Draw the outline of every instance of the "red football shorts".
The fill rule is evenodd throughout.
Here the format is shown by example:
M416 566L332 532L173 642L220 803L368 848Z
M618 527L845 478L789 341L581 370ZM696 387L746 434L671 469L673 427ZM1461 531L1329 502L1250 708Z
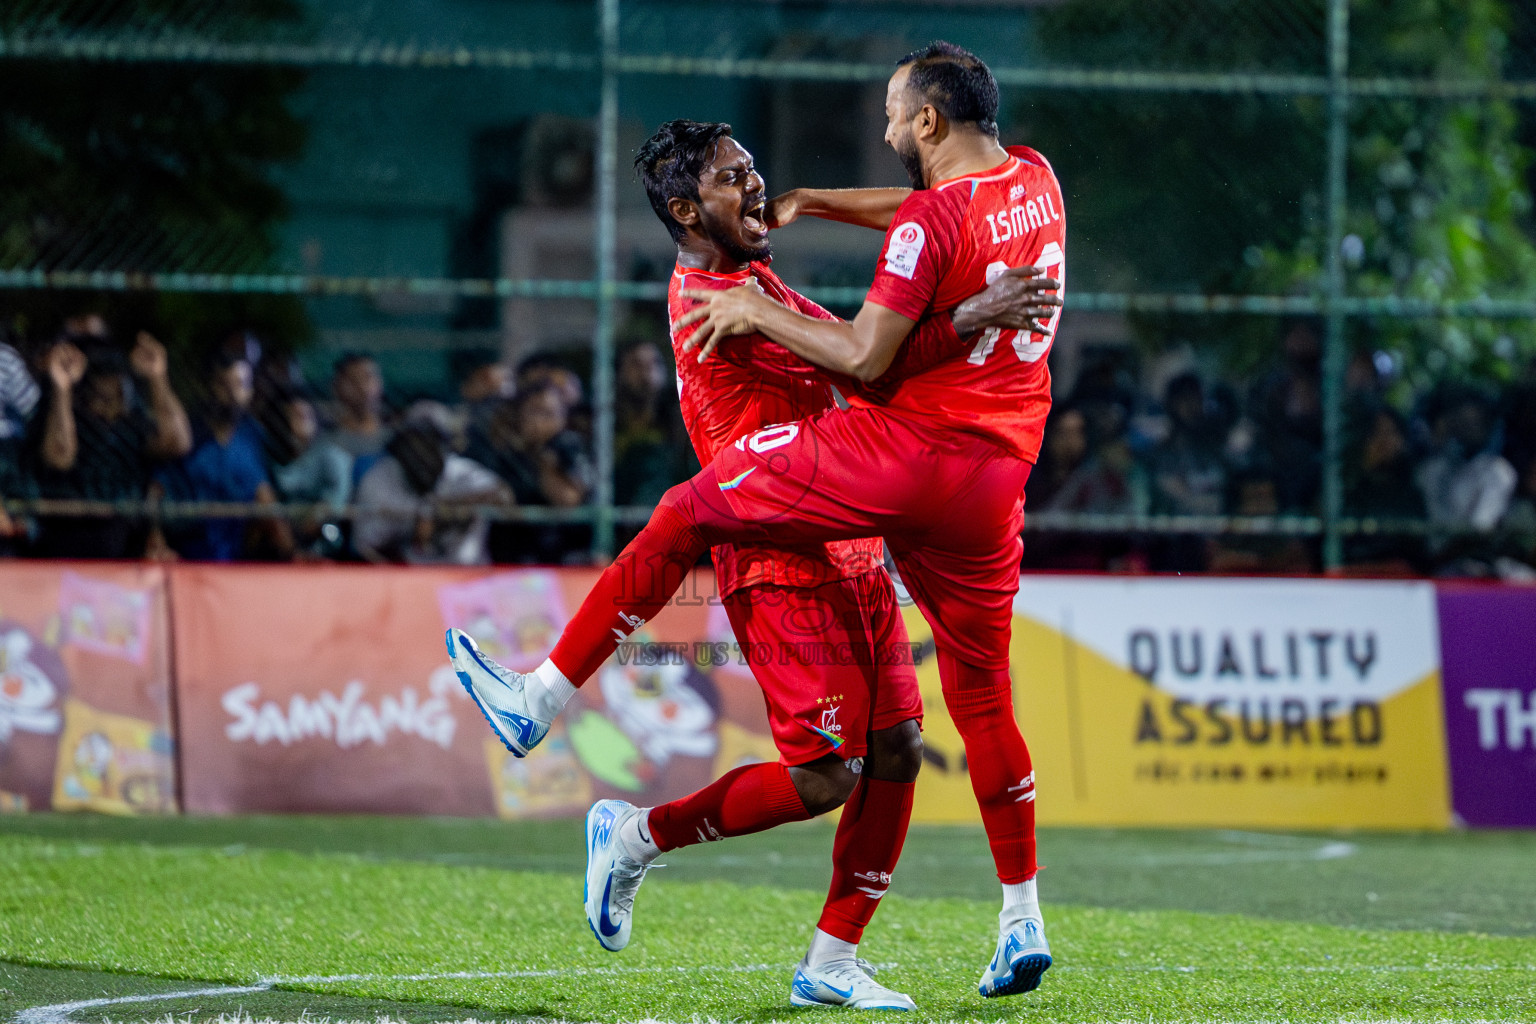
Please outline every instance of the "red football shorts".
M867 732L891 727L909 719L921 719L922 705L910 647L891 581L883 568L807 589L764 584L738 589L722 601L742 653L763 691L771 729L784 765L804 765L831 754L847 759L867 754Z
M829 410L798 422L765 428L721 450L713 464L720 496L700 495L711 504L723 497L737 519L766 528L776 543L787 545L862 536L883 536L895 558L903 582L933 628L937 645L963 662L983 669L1006 669L1022 551L1023 493L1031 464L981 436L933 427L882 409L856 407L848 410Z

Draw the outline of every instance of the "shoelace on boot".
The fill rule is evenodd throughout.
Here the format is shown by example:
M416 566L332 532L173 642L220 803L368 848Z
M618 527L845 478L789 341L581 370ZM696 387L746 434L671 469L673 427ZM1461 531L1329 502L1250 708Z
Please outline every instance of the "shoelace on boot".
M647 872L654 865L637 862L626 857L620 857L616 862L611 874L614 884L611 894L612 904L622 913L630 913L637 891Z
M875 965L862 958L855 958L851 960L836 960L816 969L822 973L841 981L853 982L872 980L878 969Z

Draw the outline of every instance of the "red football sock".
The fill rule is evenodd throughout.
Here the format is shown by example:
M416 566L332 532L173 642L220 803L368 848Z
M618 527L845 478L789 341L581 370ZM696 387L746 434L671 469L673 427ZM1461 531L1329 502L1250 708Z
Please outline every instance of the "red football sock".
M614 653L619 643L661 610L686 579L710 545L764 534L762 527L740 521L720 494L712 464L689 481L668 490L645 527L603 573L566 627L549 657L564 676L578 688Z
M707 547L691 524L673 505L659 504L648 524L602 574L565 629L549 657L572 684L579 687L596 672L627 636L659 611L681 585Z
M968 665L941 651L937 654L946 706L964 742L969 772L1001 883L1015 884L1033 878L1036 872L1035 793L1032 761L1014 717L1011 682L1006 669L987 670Z
M915 783L881 780L864 776L843 808L834 844L832 880L818 927L829 935L857 945L888 886L903 847L911 816Z
M759 832L787 822L807 820L811 817L797 791L787 768L778 762L746 765L729 772L708 786L680 799L652 808L647 823L652 839L662 851L728 837Z

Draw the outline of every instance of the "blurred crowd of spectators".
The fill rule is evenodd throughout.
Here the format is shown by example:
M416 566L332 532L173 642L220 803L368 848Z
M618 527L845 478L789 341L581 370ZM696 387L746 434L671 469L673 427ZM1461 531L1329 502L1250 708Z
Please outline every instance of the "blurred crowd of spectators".
M455 351L456 401L389 402L378 362L364 353L343 354L324 383L308 382L293 359L273 354L249 331L230 334L200 368L170 366L165 347L146 332L120 339L100 316L83 313L34 339L0 338L0 497L126 502L148 499L305 507L301 514L256 516L215 508L203 517L0 513L0 554L74 558L182 558L198 560L353 560L420 563L578 563L590 559L590 525L519 520L509 509L570 509L590 503L593 493L592 416L580 375L554 355L535 355L512 367L492 351ZM1309 573L1322 569L1318 538L1283 532L1145 532L1062 528L1041 513L1236 517L1272 523L1321 513L1323 421L1320 331L1304 319L1287 326L1274 368L1241 386L1180 372L1153 396L1113 360L1090 361L1067 396L1059 396L1026 494L1039 527L1026 535L1025 568L1112 572ZM1536 363L1510 386L1448 381L1405 402L1389 402L1382 367L1365 354L1351 361L1345 382L1344 514L1379 528L1346 536L1345 561L1360 574L1536 577ZM649 506L697 467L681 424L668 361L658 343L638 339L621 348L615 370L614 500L620 506Z
M1321 514L1323 480L1323 396L1320 329L1308 319L1287 325L1275 367L1243 385L1207 380L1189 371L1170 378L1157 397L1140 391L1109 360L1090 366L1052 410L1041 456L1026 486L1028 512L1251 517L1261 522ZM1388 402L1389 368L1368 352L1351 359L1344 382L1343 514L1372 530L1344 537L1346 567L1361 575L1440 575L1536 580L1536 362L1510 386L1468 380L1446 381L1411 398L1405 413L1399 387ZM1118 572L1307 573L1321 571L1320 542L1282 532L1203 534L1032 532L1026 535L1025 568ZM1400 529L1404 520L1428 525L1415 533Z
M580 376L554 356L535 355L512 368L492 350L454 352L458 401L418 400L391 406L378 362L362 352L340 356L323 386L306 381L296 362L266 350L256 335L241 331L228 335L202 367L176 375L185 395L178 395L165 347L147 332L120 339L100 315L81 314L33 339L0 338L0 498L99 502L188 501L250 505L305 505L301 514L257 516L216 508L201 517L77 514L0 515L0 554L60 558L184 558L194 560L342 560L453 564L581 562L590 558L590 526L521 521L499 509L577 507L590 503L594 486L590 411ZM617 378L616 438L621 462L614 479L618 504L650 504L691 469L667 365L655 343L640 341L620 351Z

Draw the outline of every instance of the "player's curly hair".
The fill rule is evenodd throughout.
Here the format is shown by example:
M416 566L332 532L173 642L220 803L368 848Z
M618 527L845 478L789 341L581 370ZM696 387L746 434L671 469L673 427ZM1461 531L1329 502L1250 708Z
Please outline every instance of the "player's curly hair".
M696 202L700 201L699 180L705 164L719 139L733 135L731 124L678 119L665 123L640 147L634 166L645 188L651 205L675 242L684 238L685 230L668 212L667 203L672 198L683 198Z
M897 68L911 66L908 88L921 96L951 122L970 123L978 130L994 138L998 137L996 118L999 105L999 92L996 80L985 63L969 51L947 41L934 41L927 46L912 52L897 62Z

